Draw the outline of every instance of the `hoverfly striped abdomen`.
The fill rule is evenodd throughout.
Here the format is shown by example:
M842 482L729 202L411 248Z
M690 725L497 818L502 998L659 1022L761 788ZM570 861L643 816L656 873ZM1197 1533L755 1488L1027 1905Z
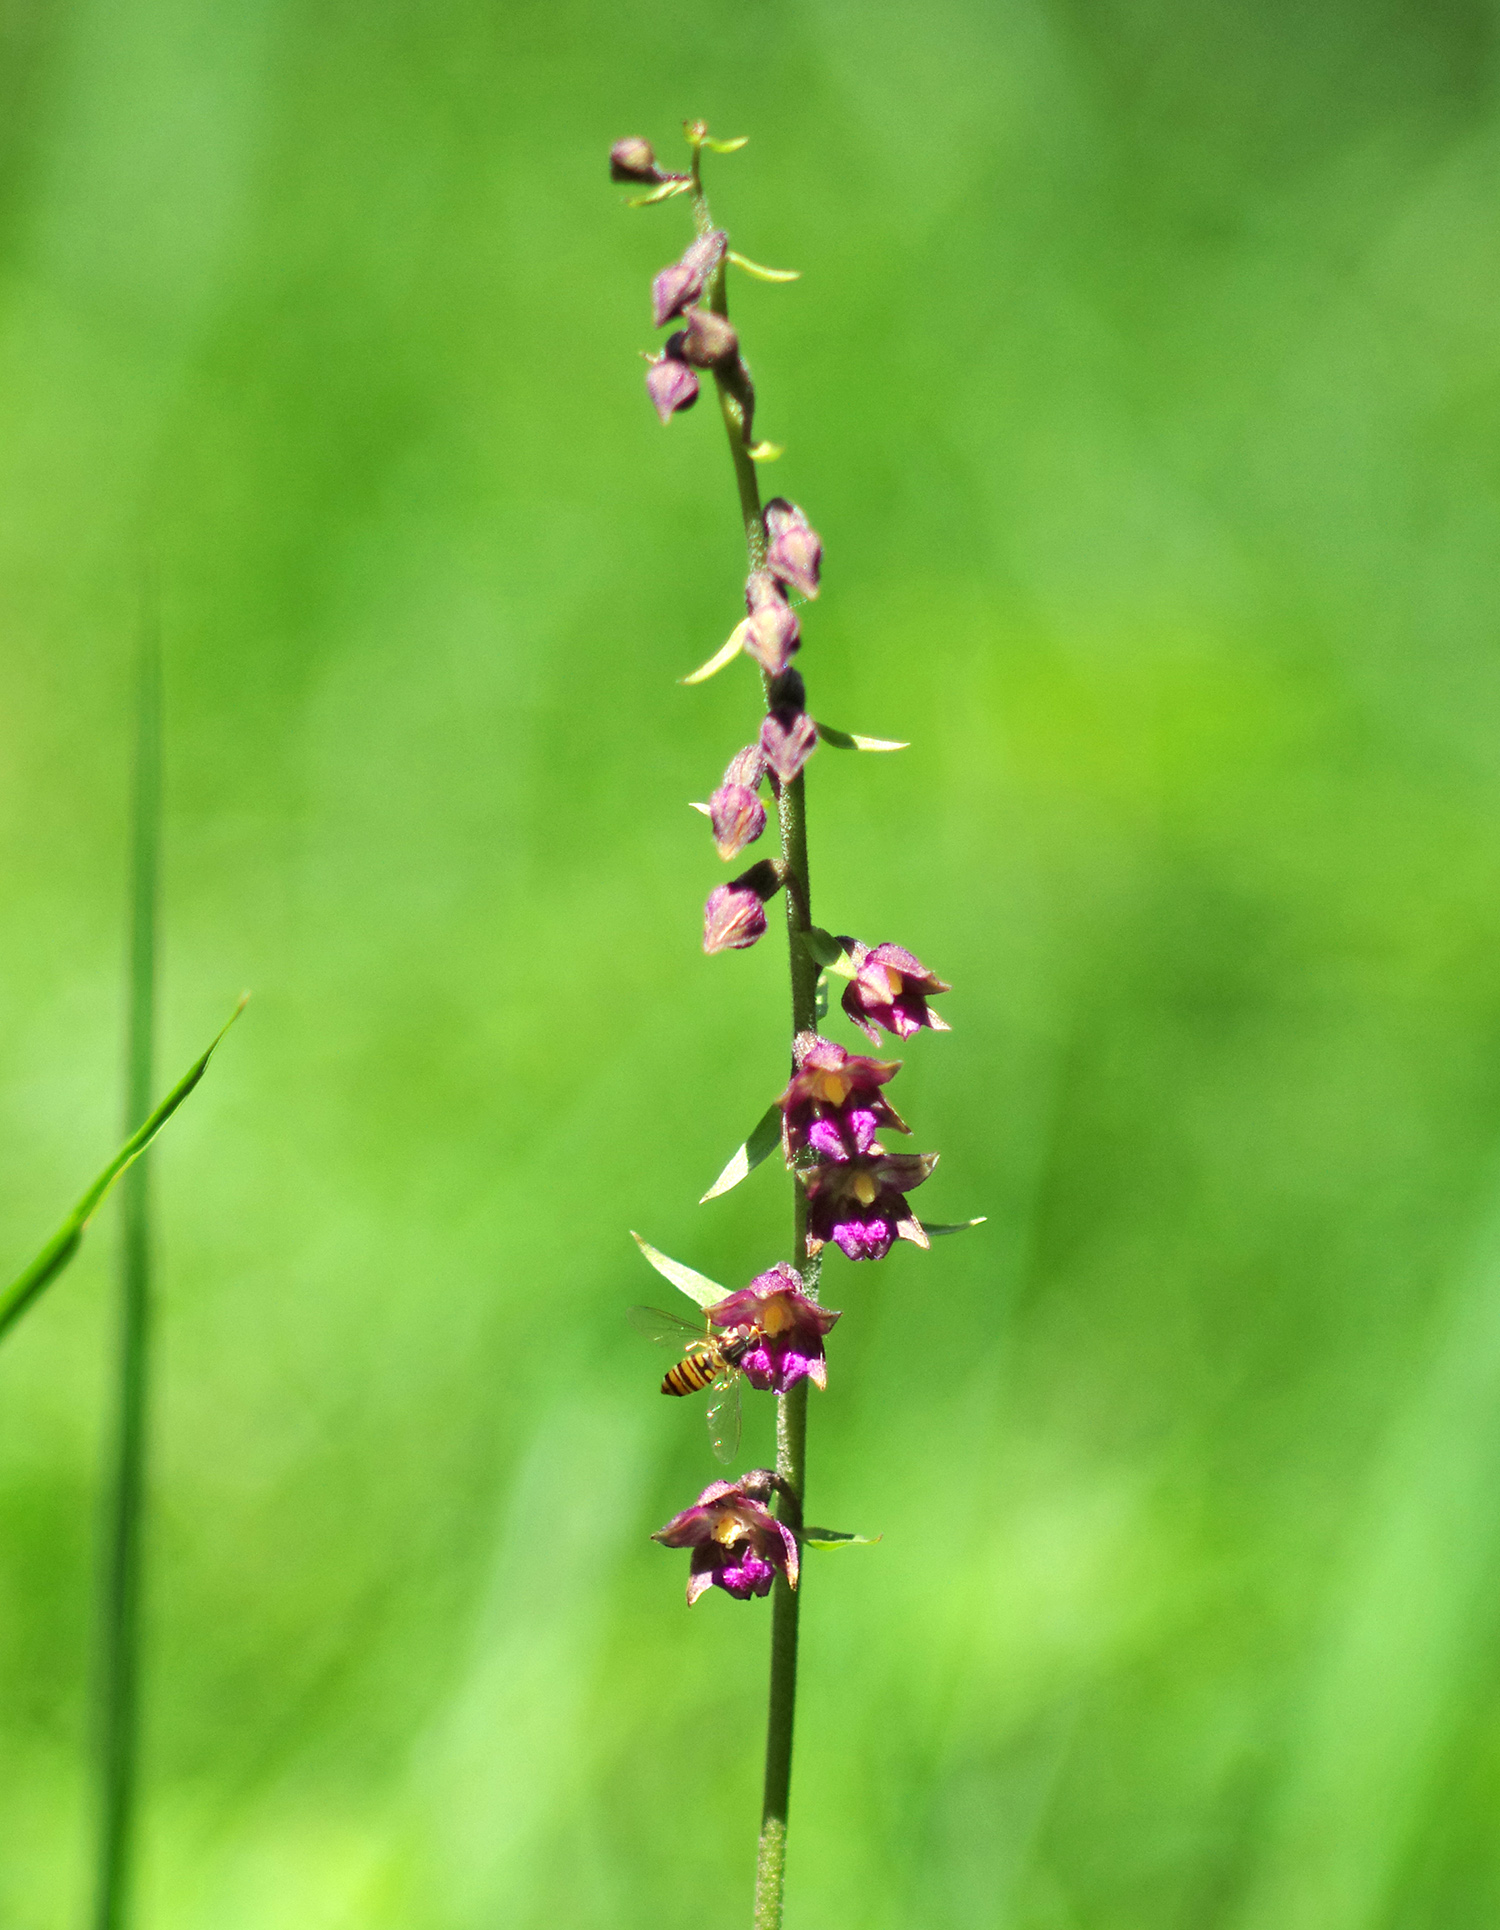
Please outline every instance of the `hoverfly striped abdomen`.
M753 1330L733 1338L713 1338L673 1366L664 1377L661 1390L663 1394L681 1396L701 1391L721 1375L735 1368L751 1347L755 1336Z

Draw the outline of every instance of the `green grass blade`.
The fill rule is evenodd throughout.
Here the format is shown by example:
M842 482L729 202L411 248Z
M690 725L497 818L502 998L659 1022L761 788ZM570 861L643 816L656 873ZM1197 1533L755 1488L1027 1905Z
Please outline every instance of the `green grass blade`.
M700 1198L700 1205L722 1195L737 1185L762 1163L780 1143L782 1118L780 1103L776 1101L769 1106L746 1140L733 1154L710 1189Z
M199 1082L219 1044L242 1011L247 1000L242 999L230 1019L200 1057L134 1134L130 1136L91 1184L60 1228L0 1297L0 1339L46 1287L67 1267L77 1250L90 1220L120 1176L136 1161Z
M631 1235L647 1260L660 1274L701 1307L708 1308L727 1297L727 1289L715 1282L665 1255L632 1230Z

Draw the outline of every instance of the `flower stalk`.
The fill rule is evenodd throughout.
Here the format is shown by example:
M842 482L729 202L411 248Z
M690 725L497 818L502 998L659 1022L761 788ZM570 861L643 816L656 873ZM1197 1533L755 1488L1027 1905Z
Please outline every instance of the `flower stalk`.
M830 1241L851 1262L880 1261L898 1238L926 1249L929 1235L906 1196L932 1174L937 1154L890 1153L875 1134L910 1130L883 1090L901 1067L848 1050L818 1033L825 970L848 979L842 1011L874 1041L881 1026L905 1039L922 1029L947 1030L926 1001L950 988L902 947L834 937L812 923L805 767L822 742L854 750L900 750L901 744L832 730L809 715L804 679L791 660L803 642L793 601L818 597L823 544L801 508L781 497L762 503L757 466L782 452L754 436L755 390L728 312L728 265L770 282L796 278L739 256L714 224L701 178L703 152L732 152L744 142L716 142L698 121L687 125L691 171L666 174L643 139L618 142L610 157L613 177L649 186L633 206L690 195L695 237L650 285L653 322L674 331L647 366L646 391L664 425L696 403L711 374L729 446L746 548L745 616L714 656L681 682L699 684L744 654L758 664L764 712L756 741L732 756L704 811L720 859L728 863L769 828L761 786L775 803L779 851L710 891L704 911L703 950L710 954L750 949L767 933L767 904L783 892L790 993L790 1082L708 1192L705 1201L726 1192L781 1143L792 1186L792 1255L732 1294L635 1237L650 1263L697 1303L707 1322L699 1353L667 1376L666 1393L716 1389L708 1410L710 1438L726 1460L738 1438L739 1382L776 1394L776 1465L713 1484L654 1537L668 1547L690 1549L689 1605L716 1587L738 1601L771 1594L771 1649L764 1783L755 1890L754 1930L781 1930L797 1681L802 1552L866 1541L865 1537L804 1525L809 1385L826 1385L825 1339L841 1316L818 1301L822 1258ZM658 1324L652 1309L635 1309L642 1332Z

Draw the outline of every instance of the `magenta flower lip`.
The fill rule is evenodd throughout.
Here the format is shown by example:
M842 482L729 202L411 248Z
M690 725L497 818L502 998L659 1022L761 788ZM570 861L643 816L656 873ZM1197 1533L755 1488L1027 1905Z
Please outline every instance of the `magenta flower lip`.
M848 937L839 938L855 969L841 999L843 1012L877 1045L880 1026L903 1040L924 1027L942 1031L952 1029L929 1007L929 999L952 988L933 974L912 953L895 944L883 943L872 948Z
M755 1470L738 1480L711 1483L692 1506L682 1511L650 1537L667 1547L692 1549L686 1600L691 1607L710 1586L718 1586L737 1601L768 1594L778 1572L785 1575L794 1590L800 1577L796 1537L763 1506L776 1478L767 1470Z
M900 1062L884 1062L853 1053L813 1032L804 1032L794 1042L797 1070L780 1098L784 1153L789 1164L807 1147L836 1162L871 1151L877 1133L883 1126L907 1134L907 1126L880 1090L900 1070Z
M802 1176L809 1200L808 1249L813 1253L832 1240L851 1261L883 1259L897 1237L926 1248L930 1242L905 1197L929 1177L938 1160L939 1154L888 1155L877 1144L864 1153L819 1164Z
M778 1263L747 1286L706 1309L709 1320L719 1328L750 1330L755 1343L736 1363L757 1390L785 1393L804 1376L821 1389L827 1386L824 1338L840 1317L839 1311L824 1308L805 1294L801 1277L788 1263Z

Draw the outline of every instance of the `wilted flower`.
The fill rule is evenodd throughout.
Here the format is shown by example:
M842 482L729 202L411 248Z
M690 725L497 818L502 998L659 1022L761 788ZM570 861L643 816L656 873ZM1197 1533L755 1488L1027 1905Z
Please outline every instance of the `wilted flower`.
M610 151L610 167L611 179L617 182L659 183L668 178L657 165L652 145L641 137L628 137L615 143Z
M705 906L703 950L711 954L727 949L744 949L754 944L767 928L763 904L780 889L782 880L778 867L770 861L762 861L728 884L717 887L710 895Z
M800 642L800 625L775 577L765 569L750 574L746 584L746 604L749 614L746 622L744 646L771 676L778 677L785 671Z
M674 340L679 342L678 352L685 361L699 368L713 368L738 354L738 334L728 319L700 306L687 307L683 317L686 327Z
M822 544L801 509L780 498L775 498L765 506L764 521L768 542L765 566L774 576L809 598L817 598L822 556Z
M709 812L716 848L720 858L727 861L762 835L766 822L766 810L754 791L741 784L724 783L709 798Z
M872 1151L876 1132L885 1125L905 1134L909 1129L880 1090L900 1069L899 1062L883 1062L850 1052L813 1032L802 1032L795 1041L796 1071L780 1099L783 1119L783 1148L789 1164L802 1149L810 1147L824 1158L839 1162Z
M663 423L669 422L673 414L691 407L699 397L699 383L695 372L672 352L673 337L665 353L649 362L646 378L648 393Z
M659 327L697 301L723 257L728 239L723 231L715 230L691 243L679 260L660 272L652 282L653 314L655 325Z
M755 1346L739 1358L737 1365L756 1388L783 1393L805 1376L821 1389L827 1385L823 1339L840 1316L837 1311L824 1308L804 1294L801 1276L787 1263L779 1263L742 1289L706 1309L708 1319L718 1328L759 1328Z
M929 1239L912 1212L905 1195L927 1179L937 1162L938 1154L891 1155L874 1145L868 1153L822 1163L802 1176L809 1200L808 1247L811 1253L832 1239L851 1261L883 1259L897 1236L927 1248Z
M925 1026L937 1030L952 1029L929 1008L928 999L952 988L933 974L911 953L898 945L884 943L872 948L849 938L840 939L856 971L842 995L843 1012L878 1045L878 1025L904 1040Z
M794 1590L798 1583L799 1564L797 1543L792 1531L772 1516L765 1505L776 1479L769 1470L754 1470L734 1482L721 1481L710 1484L692 1506L677 1515L651 1537L666 1547L693 1549L686 1597L690 1607L711 1586L719 1586L738 1601L768 1594L778 1572L783 1573Z

